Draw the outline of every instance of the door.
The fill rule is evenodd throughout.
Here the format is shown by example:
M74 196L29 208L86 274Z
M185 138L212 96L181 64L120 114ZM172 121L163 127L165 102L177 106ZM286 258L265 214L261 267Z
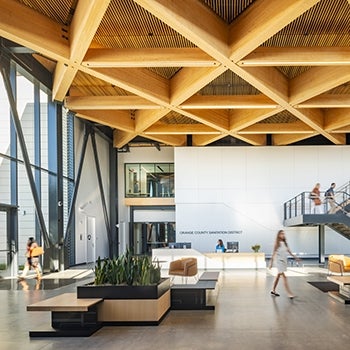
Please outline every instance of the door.
M95 217L90 216L86 216L86 262L89 263L95 263L96 259L96 221Z

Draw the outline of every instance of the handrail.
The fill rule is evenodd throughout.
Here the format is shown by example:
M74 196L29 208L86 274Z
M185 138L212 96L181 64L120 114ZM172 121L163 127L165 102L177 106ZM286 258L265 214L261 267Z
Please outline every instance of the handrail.
M288 201L284 203L284 220L289 219L300 215L309 214L315 214L313 211L314 206L312 200L310 197L311 191L306 191L299 194L293 198ZM339 191L335 191L334 196L334 202L338 209L345 215L350 213L345 209L347 205L350 205L350 182L346 186L342 186L342 189ZM320 198L322 201L322 213L327 213L330 209L330 204L326 197L324 197L325 191L321 191ZM349 192L345 191L344 188L349 189Z
M1 249L0 252L8 252L14 254L17 252L15 250Z
M350 193L350 181L345 184L341 186L337 189L337 192L341 192Z

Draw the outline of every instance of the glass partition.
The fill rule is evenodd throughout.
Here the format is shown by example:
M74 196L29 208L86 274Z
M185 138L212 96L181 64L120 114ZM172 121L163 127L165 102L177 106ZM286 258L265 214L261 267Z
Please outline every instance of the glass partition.
M152 255L152 249L157 248L164 248L175 244L175 222L145 222L143 223L134 223L133 228L133 234L134 250L135 254L145 254Z
M127 163L125 166L125 197L174 197L174 163Z

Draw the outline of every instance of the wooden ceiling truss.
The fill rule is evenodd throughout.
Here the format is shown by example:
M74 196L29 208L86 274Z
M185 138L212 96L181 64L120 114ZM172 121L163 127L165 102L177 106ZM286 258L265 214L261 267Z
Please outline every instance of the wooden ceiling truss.
M318 135L335 145L346 145L346 134L350 132L350 6L348 0L176 0L53 0L49 2L42 0L0 0L0 36L33 51L33 56L47 68L53 70L53 99L61 101L79 117L108 126L113 130L115 148L122 148L138 136L170 146L186 146L190 134L192 146L205 146L229 136L250 145L259 146L266 145L268 139L274 145L289 145Z

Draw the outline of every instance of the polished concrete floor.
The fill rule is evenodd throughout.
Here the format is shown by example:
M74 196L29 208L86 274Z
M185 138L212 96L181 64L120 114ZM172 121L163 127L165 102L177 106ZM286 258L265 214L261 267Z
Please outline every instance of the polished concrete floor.
M23 349L27 350L80 349L131 349L135 350L150 349L154 350L163 349L249 349L313 349L317 350L330 349L335 350L348 348L350 343L350 305L345 305L336 301L323 292L306 282L311 281L326 281L327 271L321 268L291 267L288 272L290 287L297 297L291 301L287 296L281 283L278 289L280 297L271 297L270 292L274 277L274 270L240 270L222 271L218 290L210 297L216 306L215 311L170 311L159 326L141 326L104 327L89 338L29 338L28 331L32 329L46 328L50 323L50 312L26 312L26 305L65 292L75 291L77 285L85 283L88 277L89 271L80 271L74 270L45 276L39 287L34 279L29 279L26 285L18 285L16 280L2 284L0 291L1 303L0 310L0 350ZM5 287L6 283L12 285L12 289Z

